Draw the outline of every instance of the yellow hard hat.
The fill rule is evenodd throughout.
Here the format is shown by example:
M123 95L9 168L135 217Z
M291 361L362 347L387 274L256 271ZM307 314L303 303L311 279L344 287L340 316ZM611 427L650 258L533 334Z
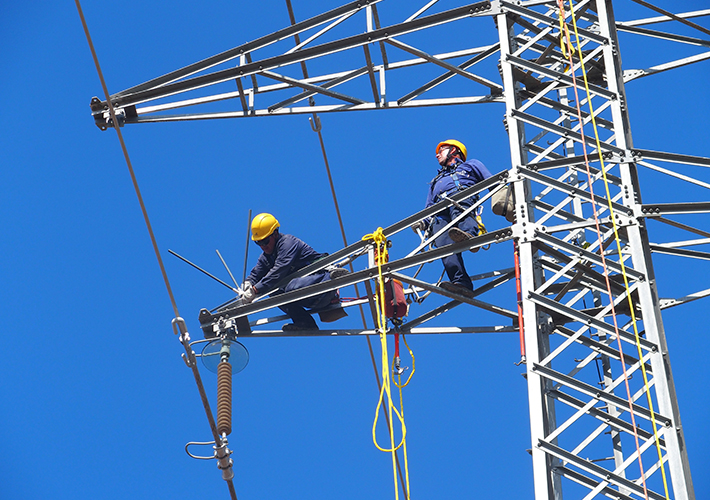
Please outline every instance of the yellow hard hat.
M270 236L280 225L277 219L272 215L268 213L261 213L254 217L251 226L251 230L252 234L251 239L254 241L260 241Z
M436 148L436 153L438 153L440 148L444 145L449 145L457 147L461 152L463 156L463 160L465 161L467 157L467 150L464 144L459 141L452 139L450 139L439 143Z

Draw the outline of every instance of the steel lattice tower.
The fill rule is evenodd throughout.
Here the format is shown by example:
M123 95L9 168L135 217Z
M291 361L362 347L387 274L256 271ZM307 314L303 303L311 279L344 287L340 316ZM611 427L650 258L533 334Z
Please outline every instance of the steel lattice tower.
M650 244L646 225L650 218L708 240L710 234L666 216L708 213L710 202L643 204L637 170L647 167L705 189L705 182L655 164L710 166L709 159L633 148L624 84L630 80L710 58L710 51L643 70L623 71L617 30L708 48L708 31L686 19L710 14L710 10L676 15L640 2L662 14L654 20L617 23L610 0L585 0L562 4L555 1L484 1L425 16L433 1L398 25L380 26L376 0L351 3L110 97L122 124L216 118L241 118L270 115L315 113L482 103L504 103L512 163L506 172L455 196L454 200L485 193L478 204L488 201L493 193L507 191L514 196L516 221L509 228L428 252L420 252L427 242L403 259L389 263L388 271L409 285L498 313L511 324L462 328L458 331L517 331L517 314L483 300L487 291L515 277L510 272L494 276L476 291L477 299L464 300L399 272L463 250L514 239L519 249L535 499L608 497L627 500L645 498L695 499L660 310L708 295L707 290L674 301L659 300L651 257L653 252L707 260L709 254L685 248L699 241ZM499 37L490 44L435 56L398 38L448 23L470 22L493 17ZM203 329L218 331L224 324L299 298L371 279L372 273L367 269L340 279L242 307L229 304L201 319ZM280 69L330 55L353 53L364 62L334 73L288 77ZM387 94L387 80L424 64L440 67L441 75L395 99ZM334 27L357 13L364 13L366 31L317 44ZM427 93L452 77L465 80L471 92L464 96L427 98ZM641 26L660 20L687 24L705 35L705 39L656 31ZM186 114L157 113L219 102L238 102L237 109ZM361 241L304 270L302 274L363 252L367 244ZM257 50L298 35L305 37L279 55L258 59ZM384 229L389 236L447 206L443 202ZM94 98L91 106L98 126L110 126L106 103ZM409 322L410 333L428 333L418 325L449 309L442 307ZM145 102L168 98L201 88L200 96L145 106ZM359 81L358 93L339 92L338 85ZM228 85L227 90L207 95L203 89ZM394 61L393 49L414 58ZM236 61L238 65L214 70L219 65ZM274 83L259 86L256 76ZM329 104L315 104L315 95Z

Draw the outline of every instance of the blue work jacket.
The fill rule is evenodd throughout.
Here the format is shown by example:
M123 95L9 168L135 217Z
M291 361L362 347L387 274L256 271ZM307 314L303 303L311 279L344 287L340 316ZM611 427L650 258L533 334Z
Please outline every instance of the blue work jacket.
M271 254L262 253L258 259L257 263L248 276L247 280L253 284L259 294L271 289L285 277L307 266L322 256L306 243L296 237L289 234L279 234L274 250Z
M430 206L440 201L443 193L450 197L459 191L469 187L490 177L492 175L482 162L475 159L470 159L465 162L460 160L454 165L440 168L437 175L431 182L426 202L425 208Z

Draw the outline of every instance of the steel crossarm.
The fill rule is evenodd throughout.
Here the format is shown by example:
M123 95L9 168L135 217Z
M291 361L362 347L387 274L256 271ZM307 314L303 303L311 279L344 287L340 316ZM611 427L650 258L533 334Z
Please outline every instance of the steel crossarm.
M499 182L499 176L494 176L463 190L447 199L441 201L383 229L383 234L388 238L401 231L410 227L414 222L428 218L448 207L454 202L459 202L493 187ZM309 275L320 271L330 266L357 255L361 253L371 242L367 240L358 240L350 245L319 260L284 278L282 282L277 283L272 289L263 292L268 295L274 290L284 286L293 279ZM216 307L213 311L221 310L232 305L237 299L233 299ZM490 243L490 237L479 240L469 240L473 243L480 243L481 247ZM495 233L498 238L507 238L511 235L504 236L499 231ZM502 172L501 177L505 177L506 173ZM461 246L467 242L463 242L457 246Z
M330 88L349 81L362 75L368 71L368 66L355 70L339 77L330 80L319 86L308 83L306 79L298 81L295 85L307 90L295 96L272 105L267 108L268 113L272 113L291 104L301 101L320 93L327 95L325 91ZM361 104L365 101L357 100L356 104Z
M401 328L405 332L436 317L445 313L462 304L462 302L458 300L452 300L423 314L416 318L410 320Z
M449 73L457 74L462 76L487 87L494 93L498 94L502 93L503 89L500 85L484 78L466 71L443 61L422 51L393 38L388 38L386 42L400 49L437 65L448 70Z
M710 260L710 253L677 248L669 248L659 245L655 245L651 244L649 247L652 252L662 254L679 256L693 258L703 260Z
M710 289L705 289L686 296L675 299L661 299L659 308L663 309L673 307L684 304L703 298L710 296Z
M699 166L710 167L710 158L674 153L656 151L634 148L633 153L641 158L646 159L660 160L668 162Z
M710 40L692 37L669 33L651 29L638 27L626 26L617 29L620 31L647 36L653 38L699 46L710 47Z
M397 100L397 104L401 106L418 96L430 90L458 74L457 71L451 70L437 77L402 97ZM463 63L457 66L457 69L461 70L465 70L499 51L499 44L493 44Z
M710 202L687 202L683 203L665 203L647 204L641 205L641 213L648 217L671 214L705 213L710 212Z
M630 26L638 26L671 21L673 18L667 15L657 16L657 17L641 19L630 21L616 22L617 31L621 31L621 29ZM675 17L686 19L697 17L707 16L710 15L710 9L700 10L675 14Z
M248 45L233 49L223 56L216 59L213 64L204 62L159 79L147 83L112 96L111 100L115 108L125 108L144 102L215 84L263 73L286 65L298 63L314 58L386 40L390 38L461 19L469 17L495 14L491 2L485 0L403 23L374 30L315 46L244 64L237 67L220 70L208 74L175 81L181 75L190 75L207 67L210 67L255 49ZM107 107L106 101L94 100L91 105L97 122ZM303 30L297 29L298 24L284 30L282 36L269 38L269 44Z
M370 5L374 5L383 0L369 0L365 2L356 0L345 5L282 29L270 34L190 65L144 83L114 94L111 98L116 98L137 93L149 89L154 89L193 75L220 64L234 59L279 41L293 36L343 16L348 16Z
M703 53L683 58L643 69L628 70L624 72L624 81L627 82L640 78L656 74L700 62L710 59L710 51L708 51Z
M212 325L220 319L234 319L253 314L275 307L368 280L377 277L377 268L369 268L364 270L348 274L344 276L264 299L248 305L229 305L211 314L203 314L200 321L202 327ZM482 245L506 241L512 237L512 233L508 228L479 236L471 240L451 244L410 257L388 262L384 267L384 274L406 269L437 260L444 256L468 250L474 242ZM437 293L466 302L471 300L438 288ZM289 278L293 279L294 275Z
M392 276L412 286L416 286L420 288L440 294L478 307L485 310L499 314L512 319L517 319L518 316L516 312L475 299L461 296L461 295L449 292L435 285L398 273L392 273ZM484 291L474 290L474 296L480 295Z
M322 330L300 330L296 332L291 331L273 330L252 330L251 332L239 333L238 338L266 338L289 337L329 337L342 336L349 337L379 335L379 330L367 329L332 329L325 326ZM413 327L408 329L404 329L399 332L408 335L439 335L505 333L510 333L517 332L517 327L514 326L492 325L490 326L474 326L470 327L462 326ZM394 334L395 330L389 330L386 334Z
M330 90L324 86L312 85L303 81L275 73L271 71L262 71L258 74L279 81L290 84L296 87L300 87L314 93L318 93L341 100L348 102L355 105L365 104L365 101L334 91ZM362 70L358 73L365 74ZM270 106L269 110L271 111L275 110L276 108L272 110Z

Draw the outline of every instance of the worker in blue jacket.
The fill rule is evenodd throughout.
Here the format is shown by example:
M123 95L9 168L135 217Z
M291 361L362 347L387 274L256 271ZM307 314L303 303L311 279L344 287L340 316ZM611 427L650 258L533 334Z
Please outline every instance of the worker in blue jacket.
M449 198L456 193L488 178L492 175L482 162L475 159L467 159L467 150L464 144L452 139L439 143L436 148L436 158L441 167L436 176L431 182L426 202L426 208L442 200L444 195ZM440 286L448 291L469 297L473 297L473 285L465 268L462 253L446 256L442 259L449 281L442 282ZM454 219L479 199L476 195L461 201L438 213L430 221L420 221L413 225L413 229L430 230L433 235ZM478 235L479 227L474 213L470 214L436 239L434 245L438 247L466 240Z
M260 294L270 291L284 278L309 265L326 254L320 254L303 241L289 234L281 234L278 230L280 224L272 214L262 213L254 218L251 225L252 239L263 251L243 286L242 303L249 304ZM293 322L282 327L284 331L309 330L319 330L318 325L306 309L320 309L332 303L340 303L337 289L280 306ZM324 270L314 274L290 280L287 285L271 293L272 296L326 281L334 277L344 274L348 271L341 268L335 268L330 271Z

